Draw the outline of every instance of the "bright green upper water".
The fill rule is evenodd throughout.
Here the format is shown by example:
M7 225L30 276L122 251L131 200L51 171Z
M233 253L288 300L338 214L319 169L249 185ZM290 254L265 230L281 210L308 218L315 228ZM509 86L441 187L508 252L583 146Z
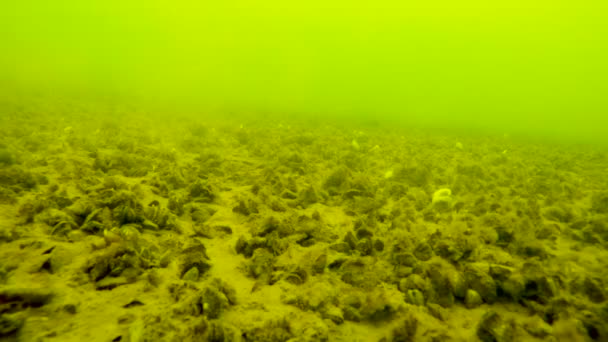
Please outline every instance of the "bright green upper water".
M608 8L596 0L434 1L346 1L311 0L295 6L285 1L172 1L167 0L39 1L5 1L0 7L0 80L5 97L22 92L101 96L170 108L179 106L217 113L282 113L301 116L332 116L349 120L397 121L409 124L503 133L519 133L556 138L606 142L608 103Z

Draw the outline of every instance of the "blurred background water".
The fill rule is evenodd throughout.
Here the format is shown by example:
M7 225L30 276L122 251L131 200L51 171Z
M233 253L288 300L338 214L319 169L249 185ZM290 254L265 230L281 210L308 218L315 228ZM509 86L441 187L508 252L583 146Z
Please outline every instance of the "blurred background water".
M280 116L316 120L338 120L411 125L426 129L451 128L466 133L517 134L567 141L584 141L605 145L608 119L608 5L593 0L436 1L329 1L315 0L298 3L272 0L252 1L116 1L31 1L6 1L0 7L0 84L4 101L25 101L32 94L44 94L53 97L96 98L150 108L162 108L168 113L175 109L218 115Z

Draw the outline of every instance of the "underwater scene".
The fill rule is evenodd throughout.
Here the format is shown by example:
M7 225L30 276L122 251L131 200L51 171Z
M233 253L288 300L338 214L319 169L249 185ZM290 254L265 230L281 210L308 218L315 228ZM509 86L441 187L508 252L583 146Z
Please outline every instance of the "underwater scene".
M58 2L36 1L0 4L0 302L0 341L54 341L125 342L164 341L271 342L338 341L358 342L471 341L496 342L521 341L608 341L608 34L608 4L592 1L404 1L314 0L297 5L272 0L216 2L186 0Z

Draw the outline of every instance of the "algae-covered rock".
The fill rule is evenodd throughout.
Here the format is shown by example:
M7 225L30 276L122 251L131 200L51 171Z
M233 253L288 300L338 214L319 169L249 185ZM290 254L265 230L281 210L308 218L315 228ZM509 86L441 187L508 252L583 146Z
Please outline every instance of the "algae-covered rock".
M250 258L253 254L256 249L267 247L267 239L262 237L255 237L248 239L244 236L240 236L236 243L235 247L235 251L239 254L243 254L246 258Z
M206 181L199 179L188 187L189 194L192 201L200 203L209 203L213 202L217 195L215 189Z
M8 188L4 187L0 187L0 204L7 204L12 205L17 203L18 201L18 195L12 190Z
M395 265L400 265L404 266L411 267L415 266L418 262L417 258L412 254L410 253L404 252L398 251L400 252L394 252L392 255L392 260Z
M591 302L596 303L600 303L604 302L608 298L605 287L602 280L598 278L589 276L585 276L584 278L577 278L572 281L570 286L573 292L577 292L585 295Z
M364 238L360 240L359 240L357 244L356 249L362 256L371 255L373 251L373 246L372 241L368 238Z
M427 303L426 308L427 309L429 314L438 320L444 322L446 321L446 313L448 309L445 308L438 304L432 303Z
M198 281L200 273L198 267L194 266L196 267L192 267L187 271L186 271L182 277L183 280L187 281L191 281L195 282Z
M348 231L350 232L347 232L344 238L344 241L347 245L348 243L349 248L353 250L356 249L357 245L357 240L355 236L352 231Z
M4 168L0 168L0 187L4 187L8 188L17 193L34 189L37 186L38 182L36 175L31 172L16 165Z
M593 195L591 199L591 210L598 213L604 214L608 214L608 191L604 191L602 192L598 192Z
M392 331L390 337L389 342L412 342L416 341L416 335L418 328L418 320L415 316L410 314L401 321Z
M279 342L291 341L293 337L292 328L287 320L280 320L276 321L266 321L263 325L247 329L243 333L244 341L260 342L265 341L281 341Z
M553 330L551 326L546 322L538 316L532 316L522 327L531 335L535 337L543 339L547 337L552 334Z
M334 170L326 179L324 183L324 188L328 193L333 194L339 191L349 185L347 184L350 180L351 176L351 171L347 167L341 166Z
M266 249L259 248L254 251L248 267L250 277L258 278L264 276L269 277L274 263L274 256Z
M351 258L344 261L339 268L339 272L341 276L342 281L351 285L363 288L372 288L391 278L393 275L393 266L381 260L377 260L369 256L361 257Z
M519 245L517 251L518 254L524 257L537 257L540 259L546 259L548 256L548 254L544 244L541 241L533 240L531 241L522 241Z
M431 241L433 251L439 256L443 258L452 262L456 262L462 259L466 254L470 253L472 248L468 242L464 238L458 237L447 237L445 238L438 239Z
M419 290L416 289L406 290L406 299L405 297L406 302L411 304L413 305L422 306L426 303L425 302L424 294Z
M559 288L557 284L554 279L541 273L536 275L526 275L526 280L524 290L522 294L521 293L522 298L525 298L541 304L545 304L550 302L550 300L559 294Z
M237 203L232 209L232 212L241 214L245 216L248 216L255 213L258 213L258 207L257 202L251 199L240 199Z
M199 275L203 275L211 268L211 264L207 256L205 247L202 243L197 240L193 240L190 245L181 251L179 259L180 271L180 277L184 278L184 275L194 267L198 268Z
M497 287L493 278L488 274L489 268L482 264L467 264L464 271L466 281L469 288L476 291L483 299L486 303L494 303L497 298Z
M237 332L235 328L229 324L218 320L214 320L209 323L208 328L203 336L204 336L203 341L207 341L230 342L237 341Z
M309 206L319 202L321 198L317 190L314 186L310 185L309 185L301 191L298 195L298 203L304 207L305 208Z
M363 318L361 314L358 309L358 308L351 306L346 306L343 308L344 314L344 319L350 321L355 322L359 322L363 320Z
M1 148L0 148L0 165L8 166L14 164L15 161L13 156L7 149Z
M24 319L18 317L13 315L5 314L0 314L0 337L9 337L15 335L24 324Z
M232 285L231 285L227 282L219 278L215 278L210 282L210 286L217 288L220 292L224 294L228 300L230 305L233 305L237 304L237 296L236 291Z
M457 298L463 298L466 296L467 286L466 280L463 274L457 270L453 268L445 269L445 276L451 287L454 295Z
M11 287L7 287L0 290L0 303L7 306L2 308L4 312L9 312L9 313L22 310L28 308L33 307L35 308L43 306L47 304L55 297L55 293L47 289L43 288L12 287Z
M465 302L466 307L470 309L475 308L484 303L480 295L476 291L469 289L466 291Z
M128 284L133 282L132 280L125 276L120 276L116 277L110 276L108 276L98 281L97 281L95 285L97 290L110 290L119 286Z
M488 311L483 316L477 327L477 337L483 342L507 342L514 341L515 333L515 322L502 318L496 311Z
M411 165L404 166L396 169L393 174L393 179L396 181L403 182L410 186L423 188L427 186L430 182L432 178L432 170L428 166L424 165L419 165L414 163Z
M400 291L405 292L409 290L419 290L423 295L428 295L431 288L429 283L423 277L418 274L413 274L405 278L400 280L398 287Z
M425 241L421 241L416 247L413 252L417 259L421 261L428 261L433 255L433 251L430 245Z
M500 281L499 285L503 293L507 295L512 301L518 302L524 293L525 289L526 283L524 276L518 273L514 273L508 278L502 281Z
M338 307L331 305L330 305L326 307L325 308L322 314L322 317L330 320L339 325L343 323L344 321L344 315L342 310Z
M366 293L365 299L362 304L361 308L359 310L363 317L372 321L380 321L392 319L403 307L404 303L404 295L395 289L385 289L376 287L371 291Z
M543 209L542 214L546 219L558 222L566 223L570 222L574 219L574 215L571 209L564 206L551 206Z
M224 309L229 306L229 302L227 298L224 293L213 287L207 287L202 294L199 304L202 305L202 313L206 316L211 319L218 318Z
M427 271L428 276L430 280L433 291L431 296L429 299L431 302L436 303L444 307L450 307L454 304L454 300L453 289L450 282L446 272L447 268L443 267L438 263L432 263L429 267Z

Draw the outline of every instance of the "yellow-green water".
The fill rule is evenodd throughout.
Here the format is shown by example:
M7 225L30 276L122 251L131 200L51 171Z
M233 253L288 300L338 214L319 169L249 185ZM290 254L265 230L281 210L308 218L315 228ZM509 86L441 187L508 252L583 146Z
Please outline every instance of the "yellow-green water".
M0 71L3 93L17 90L113 97L126 101L175 107L187 106L222 115L227 112L259 115L270 112L289 116L336 117L353 121L364 118L418 125L452 127L496 133L522 133L535 136L605 142L603 128L607 124L608 94L608 10L604 2L591 0L466 1L309 1L293 4L282 1L62 1L54 2L41 1L5 2L0 9L0 36L2 40Z

